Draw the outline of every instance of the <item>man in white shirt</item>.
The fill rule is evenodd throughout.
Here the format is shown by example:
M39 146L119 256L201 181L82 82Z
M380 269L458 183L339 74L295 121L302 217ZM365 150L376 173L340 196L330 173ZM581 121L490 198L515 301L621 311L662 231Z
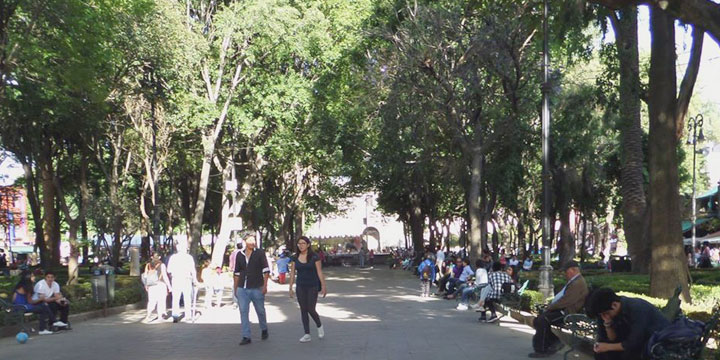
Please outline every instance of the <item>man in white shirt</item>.
M167 272L171 275L172 299L172 312L173 322L177 323L179 321L191 311L193 302L194 301L192 287L198 283L196 273L195 262L192 256L187 253L187 244L183 241L179 241L177 245L177 253L171 256L168 263L168 267ZM180 297L183 297L184 306L183 311L183 316L180 315ZM190 314L191 319L193 314Z
M60 311L60 320L49 324L52 329L52 326L66 328L68 327L69 301L61 294L59 284L55 280L55 274L49 270L45 275L45 278L36 283L34 287L34 292L33 296L34 300L43 300L48 306L53 315Z

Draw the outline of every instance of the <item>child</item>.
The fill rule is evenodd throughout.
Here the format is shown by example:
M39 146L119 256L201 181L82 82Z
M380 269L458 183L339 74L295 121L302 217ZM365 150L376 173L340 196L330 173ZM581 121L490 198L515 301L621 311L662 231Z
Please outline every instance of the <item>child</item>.
M435 278L435 267L433 262L427 256L424 261L418 266L418 270L421 282L421 287L422 297L430 297L430 288L432 280Z
M276 263L277 267L278 275L278 283L281 284L285 284L286 282L286 275L288 271L288 265L290 261L290 258L285 254L287 253L283 252L279 255L279 258Z

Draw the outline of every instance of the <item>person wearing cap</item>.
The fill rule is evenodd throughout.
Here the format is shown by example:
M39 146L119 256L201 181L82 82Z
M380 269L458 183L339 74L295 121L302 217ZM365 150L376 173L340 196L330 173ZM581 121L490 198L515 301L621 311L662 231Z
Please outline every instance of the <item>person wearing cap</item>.
M154 254L149 262L146 264L144 274L142 277L145 288L148 294L148 301L146 309L146 317L143 322L150 322L159 319L163 319L166 315L166 303L167 295L170 290L170 282L166 268L158 254ZM157 318L153 318L152 314L157 308Z
M536 332L533 338L533 344L534 352L529 354L529 358L542 358L551 356L562 348L562 344L559 340L551 331L551 325L556 325L561 324L565 315L580 312L583 308L587 296L589 292L588 287L585 280L581 274L578 263L574 261L569 261L562 266L567 283L555 296L544 312L537 316L533 323Z

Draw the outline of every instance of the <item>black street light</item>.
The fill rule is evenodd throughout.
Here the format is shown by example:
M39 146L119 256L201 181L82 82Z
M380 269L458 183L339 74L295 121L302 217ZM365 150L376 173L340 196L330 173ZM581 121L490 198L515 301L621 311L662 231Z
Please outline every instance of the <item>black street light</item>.
M698 114L698 115L689 119L688 126L688 136L687 145L693 145L693 167L692 174L693 178L692 183L692 219L691 217L692 225L692 262L696 266L694 254L696 246L696 223L697 219L696 216L697 212L696 195L696 160L698 152L696 143L705 141L702 130L703 122L703 118L702 114Z
M552 199L551 195L550 176L550 162L549 158L550 146L550 119L549 96L550 91L549 74L549 44L548 15L549 9L548 0L544 0L543 17L543 66L542 103L542 157L543 161L542 174L543 199L542 214L542 242L543 264L540 268L539 289L545 298L553 296L552 268L550 261L550 209Z

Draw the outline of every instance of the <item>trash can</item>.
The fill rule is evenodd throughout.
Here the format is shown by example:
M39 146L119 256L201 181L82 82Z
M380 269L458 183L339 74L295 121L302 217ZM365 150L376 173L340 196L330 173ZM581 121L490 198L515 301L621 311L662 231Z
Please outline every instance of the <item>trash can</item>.
M115 272L113 268L109 266L108 265L105 269L106 284L107 294L107 301L111 303L114 299L115 287Z
M92 287L93 299L98 303L112 302L114 300L115 284L115 274L114 269L110 266L101 266L94 269L92 274L91 283Z
M99 268L95 268L91 278L91 282L93 298L96 303L105 303L107 300L107 293L108 295L107 286L107 278L103 270Z

